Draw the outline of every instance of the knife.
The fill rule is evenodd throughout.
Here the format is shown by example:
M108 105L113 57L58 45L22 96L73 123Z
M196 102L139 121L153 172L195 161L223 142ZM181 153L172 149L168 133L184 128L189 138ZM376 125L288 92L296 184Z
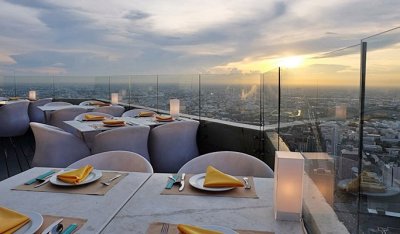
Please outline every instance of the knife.
M57 172L56 170L52 170L50 171L45 173L39 176L28 181L23 184L27 185L30 185L38 181L44 180L47 177Z
M74 223L74 224L69 225L61 234L70 234L74 232L74 231L78 226L78 225Z
M185 177L185 173L182 173L181 179L180 183L181 185L179 189L179 192L183 191L185 183L184 179Z
M48 226L42 233L43 234L49 234L49 233L51 234L53 229L54 228L58 226L58 224L60 224L63 220L63 218L62 218L60 219L59 219Z
M49 182L51 177L49 178L48 178L44 181L39 184L34 186L34 188L36 188L46 184Z

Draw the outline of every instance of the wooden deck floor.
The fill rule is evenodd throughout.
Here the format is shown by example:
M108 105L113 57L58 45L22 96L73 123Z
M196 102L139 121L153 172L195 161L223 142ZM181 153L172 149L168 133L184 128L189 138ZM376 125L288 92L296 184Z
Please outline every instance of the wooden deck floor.
M0 138L0 181L17 174L30 168L31 168L31 164L34 153L34 148L35 146L33 134L30 130L28 133L23 136L11 138Z

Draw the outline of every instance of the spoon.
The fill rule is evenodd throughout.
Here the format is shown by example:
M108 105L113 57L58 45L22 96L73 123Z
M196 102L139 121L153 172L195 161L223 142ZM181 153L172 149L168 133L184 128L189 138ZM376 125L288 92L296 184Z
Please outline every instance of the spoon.
M250 189L251 187L250 183L249 185L248 177L243 177L243 179L245 183L245 189Z

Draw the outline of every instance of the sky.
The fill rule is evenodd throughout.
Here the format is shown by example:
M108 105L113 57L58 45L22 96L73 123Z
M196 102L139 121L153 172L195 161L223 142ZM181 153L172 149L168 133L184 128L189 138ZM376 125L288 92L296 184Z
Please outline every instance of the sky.
M146 1L126 0L94 0L80 1L62 0L52 1L10 0L0 2L0 75L102 75L169 74L228 73L250 73L265 72L275 68L286 58L296 56L307 69L315 69L339 72L353 71L358 64L354 51L343 56L350 58L347 62L333 58L337 63L331 63L324 58L310 63L321 53L359 43L362 38L400 25L400 0L333 0L327 1L295 0L243 0L227 1L223 0L203 1L150 0ZM376 48L385 48L395 45L398 41L387 40Z

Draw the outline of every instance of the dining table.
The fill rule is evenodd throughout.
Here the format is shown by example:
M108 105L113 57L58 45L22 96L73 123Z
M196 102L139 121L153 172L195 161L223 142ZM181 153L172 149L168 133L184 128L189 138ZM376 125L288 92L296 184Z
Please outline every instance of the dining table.
M34 168L0 182L0 206L20 211L29 210L45 215L62 216L80 218L86 221L77 233L175 233L178 232L149 232L150 228L167 222L172 227L178 224L186 224L200 226L210 225L224 227L230 230L245 230L245 232L239 231L239 233L304 233L301 222L285 221L277 221L274 217L273 200L274 182L273 178L253 178L252 182L253 188L257 196L245 197L231 197L212 192L199 195L186 193L192 188L190 183L186 184L182 193L172 194L165 193L165 188L171 174L163 173L145 173L131 172L104 195L95 195L26 191L14 190L17 186L47 171L52 168Z
M109 191L103 195L97 195L69 193L67 187L65 192L28 191L16 190L17 187L34 178L54 168L35 167L0 182L0 207L5 207L22 212L27 211L33 211L43 215L49 215L53 216L78 218L83 220L87 220L78 233L99 233L111 220L116 214L152 174L146 173L131 172L125 177Z
M75 107L83 108L89 111L90 110L92 110L98 107L99 106L87 105L88 106L80 105L59 105L55 106L51 105L47 106L45 105L43 106L38 106L39 109L45 112L50 112L64 109L68 108Z

